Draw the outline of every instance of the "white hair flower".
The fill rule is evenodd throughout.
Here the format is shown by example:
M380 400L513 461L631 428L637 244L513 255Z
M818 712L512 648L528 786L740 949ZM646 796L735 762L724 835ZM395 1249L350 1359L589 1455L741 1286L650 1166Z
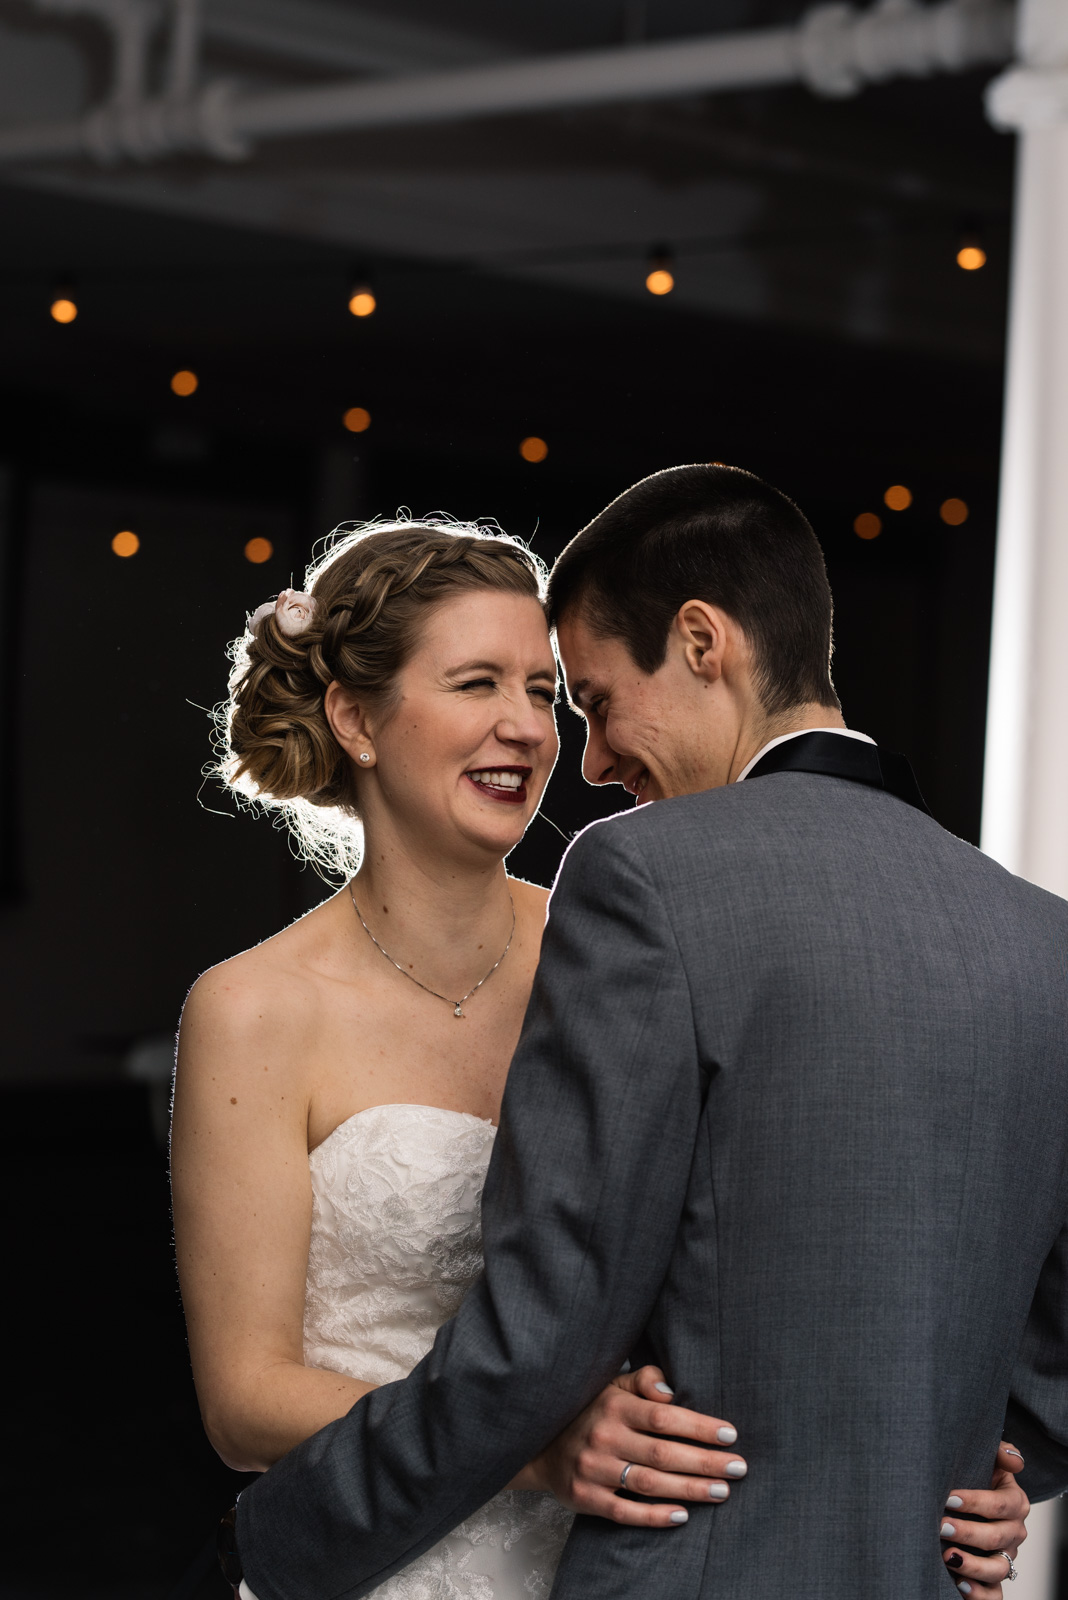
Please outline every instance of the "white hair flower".
M287 637L295 637L304 632L312 623L316 606L315 598L309 594L291 589L283 589L275 600L266 602L257 609L250 619L249 630L255 634L266 617L273 613L278 627Z

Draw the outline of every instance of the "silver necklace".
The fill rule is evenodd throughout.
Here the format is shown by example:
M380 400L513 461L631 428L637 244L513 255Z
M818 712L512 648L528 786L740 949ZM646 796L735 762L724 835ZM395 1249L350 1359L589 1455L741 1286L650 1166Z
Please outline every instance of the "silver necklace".
M391 957L375 937L363 918L355 899L351 881L348 888L357 918L371 941L380 952L400 973L426 992L452 1006L454 1018L464 1019L463 1005L493 974L500 966L508 952L514 936L516 921L514 901L509 891L509 899L512 911L512 924L508 939L500 957L479 982L458 1000L454 1001L425 985Z

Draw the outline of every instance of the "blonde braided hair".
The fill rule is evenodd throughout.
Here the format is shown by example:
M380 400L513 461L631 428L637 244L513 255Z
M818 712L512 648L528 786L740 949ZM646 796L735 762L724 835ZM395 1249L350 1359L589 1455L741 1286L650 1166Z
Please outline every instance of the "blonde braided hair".
M324 552L307 570L304 589L316 599L311 625L294 637L284 633L272 614L230 644L229 699L216 709L217 759L211 769L240 797L272 812L291 830L298 853L325 877L350 876L359 866L363 846L350 759L337 742L324 712L324 692L333 681L388 710L395 695L395 677L410 655L427 608L466 590L487 589L530 597L544 604L546 576L544 564L523 545L494 528L435 519L349 525L331 535Z

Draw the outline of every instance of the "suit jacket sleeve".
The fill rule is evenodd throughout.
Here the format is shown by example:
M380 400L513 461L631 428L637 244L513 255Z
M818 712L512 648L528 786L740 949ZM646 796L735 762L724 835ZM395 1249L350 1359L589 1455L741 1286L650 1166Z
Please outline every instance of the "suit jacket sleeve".
M1032 1500L1044 1500L1068 1491L1068 1225L1064 1226L1043 1267L1015 1367L1003 1436L1014 1443L1024 1455L1025 1469L1019 1480Z
M381 1387L278 1463L239 1500L237 1535L247 1581L259 1600L328 1600L365 1594L434 1543L508 1483L617 1373L648 1317L668 1265L686 1192L703 1095L688 987L670 921L624 821L588 829L570 849L554 890L538 975L508 1082L499 1132L484 1195L485 1274L408 1379Z

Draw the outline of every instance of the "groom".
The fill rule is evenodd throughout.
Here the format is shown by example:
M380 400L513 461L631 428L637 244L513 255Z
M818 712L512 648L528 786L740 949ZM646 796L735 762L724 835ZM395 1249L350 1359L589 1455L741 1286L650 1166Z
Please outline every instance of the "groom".
M829 677L831 601L818 542L796 506L750 474L717 465L662 471L625 492L570 543L553 572L550 600L571 698L588 722L587 779L624 784L640 808L590 828L570 847L554 891L539 973L511 1074L484 1202L486 1274L409 1379L380 1388L280 1462L240 1498L236 1536L247 1582L260 1600L326 1600L367 1594L499 1491L633 1357L663 1366L681 1404L733 1419L752 1470L744 1492L667 1534L580 1517L558 1570L555 1600L770 1600L933 1600L952 1591L933 1530L952 1483L986 1485L1004 1423L1028 1459L1025 1487L1040 1498L1068 1488L1068 907L944 832L928 814L906 761L845 728Z

